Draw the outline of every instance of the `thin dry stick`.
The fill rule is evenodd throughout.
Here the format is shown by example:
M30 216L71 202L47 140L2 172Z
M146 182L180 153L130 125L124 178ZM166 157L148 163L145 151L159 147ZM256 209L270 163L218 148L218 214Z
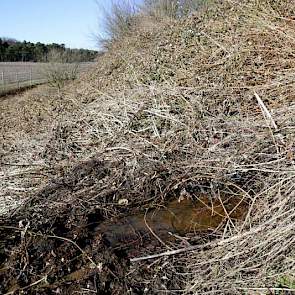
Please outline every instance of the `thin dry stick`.
M67 238L57 236L53 235L46 235L47 238L54 238L66 241L71 243L80 250L82 254L86 256L89 261L90 261L93 266L97 267L97 265L93 260L79 245L73 241Z
M235 236L221 241L212 243L212 242L201 245L199 245L191 246L174 250L170 251L168 251L152 255L141 257L130 259L131 262L136 262L144 260L153 259L165 256L169 256L178 254L186 252L194 251L195 250L204 248L209 247L219 246L236 240L245 236L249 235L248 231L246 234L240 235ZM261 228L257 228L257 229L252 231L251 234L258 232L262 229Z
M278 127L275 122L267 108L262 100L258 94L254 91L254 94L261 109L266 119L267 118L269 120L273 128L277 131L278 129Z
M153 259L165 256L169 256L192 251L209 247L212 247L221 246L225 244L233 242L248 236L251 235L256 234L265 229L268 225L273 223L275 220L279 218L283 218L284 214L288 216L289 213L293 211L293 209L283 212L280 216L276 216L270 219L262 225L246 232L242 234L231 237L224 240L219 241L215 242L211 242L201 245L190 246L188 247L178 249L170 251L167 251L160 253L152 255L130 259L131 262L136 262L151 259Z
M47 280L47 275L45 275L45 276L31 284L22 288L16 289L7 293L3 294L6 295L11 295L15 293L17 291L23 291L34 286L39 284L44 281L46 282Z
M229 214L227 211L227 209L226 209L220 196L220 192L218 189L218 198L225 214L227 219L234 228L235 230L236 228L230 216L231 212L233 212L238 205L236 206L235 207Z
M295 291L294 287L293 289L287 288L238 288L239 290L246 291L260 291L267 292L272 291L270 292L275 291L273 292L278 291L295 292Z
M165 246L169 249L172 249L164 243L161 238L157 235L156 234L148 224L146 219L147 211L146 211L144 216L144 220L145 224L146 225L148 229L151 233L161 244Z
M210 40L216 45L224 51L224 52L229 53L229 52L225 47L210 36L206 33L203 31L199 32Z
M80 250L82 254L86 256L89 261L95 266L97 266L97 265L93 260L78 244L71 240L67 238L62 237L53 235L45 235L48 238L54 238L66 241L71 243ZM11 226L0 226L0 228L8 229L12 229L20 231L23 231L23 229ZM39 235L44 236L44 235L38 234L30 231L26 231L28 232L35 235Z

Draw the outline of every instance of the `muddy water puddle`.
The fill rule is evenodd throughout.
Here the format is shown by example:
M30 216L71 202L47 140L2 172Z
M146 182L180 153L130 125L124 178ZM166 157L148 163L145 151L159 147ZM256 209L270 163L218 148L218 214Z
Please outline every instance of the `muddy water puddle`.
M106 244L112 248L131 248L140 245L144 245L149 241L152 243L164 243L175 240L179 236L183 236L190 234L212 231L216 230L224 225L227 220L238 220L243 219L247 211L247 204L236 197L227 198L223 197L212 201L208 196L204 196L195 201L191 199L179 199L171 201L166 207L147 211L149 212L132 215L110 222L103 223L95 229L100 232Z
M211 200L207 195L194 200L187 198L182 198L170 201L165 206L129 215L109 221L102 221L102 216L97 215L95 211L92 215L86 214L80 221L85 223L81 227L70 224L71 228L66 228L67 214L61 216L60 220L56 218L51 230L56 234L52 235L35 233L28 231L22 239L17 230L12 236L11 229L3 233L3 240L7 236L0 263L0 281L4 282L0 288L0 292L14 292L28 289L28 294L48 294L50 290L56 292L61 289L62 294L71 294L80 290L81 286L88 286L90 281L95 282L96 288L108 291L104 294L128 294L120 290L127 290L127 285L141 285L141 279L131 276L126 279L126 275L130 270L130 258L153 251L159 251L158 247L175 242L185 242L184 238L194 237L202 232L206 237L209 232L222 230L224 224L230 219L234 222L243 219L247 211L247 204L237 197L230 197ZM137 275L144 277L148 269L135 268ZM91 221L102 222L95 227L90 227ZM72 239L74 233L78 237L73 243ZM101 266L93 268L93 261ZM45 281L40 281L40 277L46 277ZM116 293L115 289L121 291ZM39 284L35 285L36 280Z

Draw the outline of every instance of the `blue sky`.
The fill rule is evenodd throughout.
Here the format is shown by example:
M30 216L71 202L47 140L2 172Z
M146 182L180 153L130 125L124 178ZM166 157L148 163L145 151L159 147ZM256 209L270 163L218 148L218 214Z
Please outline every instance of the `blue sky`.
M24 40L33 42L54 43L65 43L67 47L76 48L82 48L97 49L97 44L94 39L93 35L103 31L102 24L102 11L98 8L102 5L106 9L110 8L112 0L97 0L99 5L95 4L95 0L0 0L0 37L10 37L22 41Z

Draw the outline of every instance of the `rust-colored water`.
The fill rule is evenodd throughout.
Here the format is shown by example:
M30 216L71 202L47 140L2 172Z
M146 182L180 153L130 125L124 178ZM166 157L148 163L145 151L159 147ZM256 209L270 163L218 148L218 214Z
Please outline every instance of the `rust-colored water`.
M216 229L229 218L236 220L242 219L247 211L247 204L240 199L235 197L227 198L223 197L219 200L210 201L209 197L204 196L193 202L191 199L175 200L171 202L164 208L151 210L146 214L131 215L120 219L111 223L105 223L99 226L98 231L101 232L110 247L117 247L143 243L149 240L153 241L161 240L164 242L171 239L171 234L184 235L188 233L203 232Z

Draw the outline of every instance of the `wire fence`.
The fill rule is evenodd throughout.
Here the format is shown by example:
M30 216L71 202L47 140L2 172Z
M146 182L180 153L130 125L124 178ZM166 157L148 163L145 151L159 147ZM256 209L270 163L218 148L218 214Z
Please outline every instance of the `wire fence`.
M15 89L19 89L23 87L27 87L32 86L38 84L46 83L48 79L46 71L46 64L42 63L0 63L0 92L3 93ZM95 63L91 62L81 63L77 64L77 73L80 74L87 71Z

